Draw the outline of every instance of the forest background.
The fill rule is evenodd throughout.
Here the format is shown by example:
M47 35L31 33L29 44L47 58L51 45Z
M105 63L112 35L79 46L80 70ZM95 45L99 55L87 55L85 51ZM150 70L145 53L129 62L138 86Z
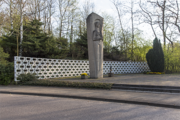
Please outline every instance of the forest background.
M146 53L152 48L153 40L156 36L161 42L165 57L165 72L170 73L174 72L175 73L180 72L180 15L179 17L180 9L180 2L177 0L127 0L109 0L113 8L114 13L110 14L104 11L98 11L93 1L87 0L82 1L74 0L0 0L0 64L6 64L13 61L15 56L37 57L42 58L87 60L88 56L86 24L86 17L92 12L97 13L104 18L103 30L104 56L104 60L109 61L146 61ZM145 32L140 27L148 28Z

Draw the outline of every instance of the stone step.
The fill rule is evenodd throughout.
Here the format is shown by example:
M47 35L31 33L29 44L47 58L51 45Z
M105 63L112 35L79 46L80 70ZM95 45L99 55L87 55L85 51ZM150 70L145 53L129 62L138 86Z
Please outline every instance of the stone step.
M175 85L175 87L171 86L160 86L146 85L134 85L120 84L113 84L112 89L116 89L127 90L144 91L160 92L164 92L175 93L180 93L180 87L176 87Z

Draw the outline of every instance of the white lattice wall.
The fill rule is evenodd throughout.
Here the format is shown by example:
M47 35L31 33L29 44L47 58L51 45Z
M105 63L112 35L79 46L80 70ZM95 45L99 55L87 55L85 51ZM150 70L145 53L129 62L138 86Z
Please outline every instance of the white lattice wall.
M19 57L15 56L14 59L14 70L15 82L17 77L17 76L23 73L35 73L38 75L39 79L53 78L64 77L76 76L80 76L81 73L88 73L89 75L89 61L81 60L73 60L53 59L40 58L26 57ZM110 66L112 66L112 72L115 74L137 73L141 73L145 71L149 71L149 68L146 62L129 62L111 61L104 61L103 64L103 73L105 74L109 73Z
M113 61L104 61L103 64L103 73L105 74L109 73L110 67L111 65L112 67L112 72L115 74L120 74L135 73L141 73L146 71L150 71L148 66L146 62L129 62Z

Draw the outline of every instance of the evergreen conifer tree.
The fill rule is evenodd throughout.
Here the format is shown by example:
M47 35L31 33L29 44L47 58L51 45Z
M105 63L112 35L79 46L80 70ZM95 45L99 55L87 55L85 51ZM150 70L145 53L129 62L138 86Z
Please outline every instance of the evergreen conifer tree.
M67 56L68 50L68 40L65 38L54 38L53 35L50 35L43 31L42 32L41 26L44 24L38 20L33 20L28 23L22 26L24 27L23 30L24 30L23 35L22 50L22 56L31 57L51 58L64 58ZM17 38L18 40L18 48L19 46L19 35L17 31L12 31L10 35L8 34L1 37L1 45L3 48L5 53L8 53L10 56L9 61L13 61L15 56L17 55Z
M156 37L153 42L153 49L150 49L146 55L147 62L149 67L152 72L163 72L164 70L164 54L161 46L160 39L159 41Z

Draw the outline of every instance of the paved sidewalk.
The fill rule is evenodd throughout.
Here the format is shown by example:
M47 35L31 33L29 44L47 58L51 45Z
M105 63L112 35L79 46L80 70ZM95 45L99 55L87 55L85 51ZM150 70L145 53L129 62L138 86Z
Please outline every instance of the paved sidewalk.
M147 85L164 86L178 86L176 87L180 86L180 74L171 74L155 75L139 74L124 74L120 75L116 75L113 77L105 77L102 79L84 79L86 80L77 78L61 79L53 79L55 80L66 81L83 82L93 82L106 83L123 84L140 85Z
M0 86L0 94L16 94L35 95L41 96L60 97L70 98L79 99L83 99L94 100L103 101L114 102L127 103L144 105L157 106L162 107L175 108L180 109L180 94L176 93L172 94L168 93L162 93L142 92L128 91L110 90L86 89L68 88L48 87L28 86Z

